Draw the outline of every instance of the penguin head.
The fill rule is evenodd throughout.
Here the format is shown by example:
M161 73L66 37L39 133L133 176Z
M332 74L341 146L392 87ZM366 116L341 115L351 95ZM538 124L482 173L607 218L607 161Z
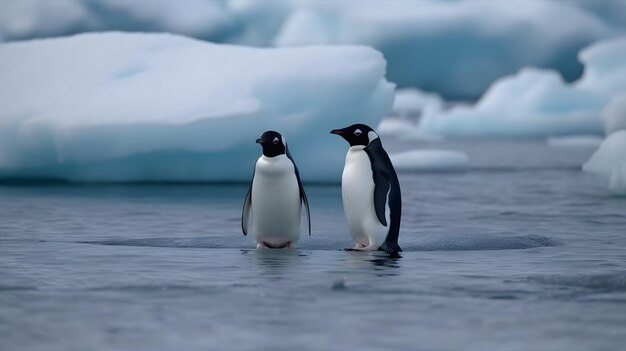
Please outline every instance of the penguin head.
M284 137L279 133L275 131L265 131L255 142L261 144L263 151L263 155L267 157L273 157L287 153L286 152L286 141Z
M353 125L346 127L342 129L335 129L329 133L338 135L345 139L351 146L361 145L365 146L370 145L368 144L379 137L374 130L370 127L364 124L353 124Z

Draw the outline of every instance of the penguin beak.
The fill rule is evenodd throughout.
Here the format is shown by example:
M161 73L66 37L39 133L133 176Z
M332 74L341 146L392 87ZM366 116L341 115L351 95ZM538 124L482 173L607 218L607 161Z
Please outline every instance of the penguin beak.
M339 129L335 129L330 132L332 134L340 135L344 135L346 134L343 130Z
M258 138L256 141L256 143L261 144L265 143L264 142L262 139Z

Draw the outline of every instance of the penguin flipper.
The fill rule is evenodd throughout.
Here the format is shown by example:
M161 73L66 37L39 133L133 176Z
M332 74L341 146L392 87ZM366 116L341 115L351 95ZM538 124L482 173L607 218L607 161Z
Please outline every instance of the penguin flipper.
M374 205L376 214L379 221L383 226L387 227L386 212L389 192L390 190L390 185L387 179L386 180L382 174L376 174L377 172L373 173L375 178L374 181L375 185L374 194Z
M382 146L380 139L376 138L364 149L369 157L372 164L372 168L373 180L375 185L374 194L374 206L377 217L381 224L387 227L387 210L389 210L389 230L385 241L379 250L388 252L392 256L397 256L402 251L398 244L402 208L400 184L396 173L392 163L388 155Z
M247 236L248 230L248 226L250 219L252 211L251 196L252 198L252 182L245 198L244 202L242 214L242 218L241 222L242 230L244 236ZM254 179L254 172L253 174L253 181Z
M251 199L252 187L251 185L249 190L244 201L244 203L242 215L242 223L241 221L243 235L246 236L248 231L248 225L251 213Z
M308 228L308 233L311 237L311 230L310 211L307 197L302 184L297 166L289 151L288 147L286 145L286 155L291 161L293 165L299 188L300 198L302 205L303 203L303 208L305 212L305 217L306 225Z
M305 212L305 216L306 225L308 228L309 237L311 234L311 230L310 211L307 197L306 195L298 177L298 180L300 188L300 195L303 206L303 208Z
M393 173L393 166L390 167L390 161L388 156L382 147L381 140L377 138L370 143L365 149L371 163L373 181L375 186L374 191L374 205L376 214L379 221L383 226L387 227L388 223L387 222L386 215L391 187L390 180L391 176L387 170L391 170Z

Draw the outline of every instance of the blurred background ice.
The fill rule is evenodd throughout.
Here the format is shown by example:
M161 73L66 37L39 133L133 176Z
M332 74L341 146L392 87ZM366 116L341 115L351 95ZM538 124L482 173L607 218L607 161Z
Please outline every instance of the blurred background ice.
M382 135L418 141L446 138L549 138L588 135L605 136L626 127L624 97L626 81L626 2L615 0L528 0L508 2L485 0L445 1L426 0L356 1L155 0L150 2L115 0L0 1L0 40L7 42L0 51L0 73L4 82L0 92L0 134L4 135L0 152L0 171L5 175L42 175L74 179L91 179L85 168L72 161L128 157L163 151L216 152L217 146L174 132L182 142L162 146L148 138L140 142L123 140L124 149L99 152L78 140L98 141L85 125L85 119L122 138L114 127L136 123L175 124L182 128L212 116L203 126L218 133L218 123L238 132L229 139L229 152L244 145L236 142L249 137L250 129L275 128L276 122L290 120L288 132L298 137L314 124L316 134L332 125L344 125L360 120L379 126ZM313 58L331 50L319 47L290 60L302 73L321 72L319 77L300 85L297 78L267 83L275 87L249 92L250 71L234 67L254 66L266 76L281 75L284 52L270 49L300 47L315 45L364 45L379 51L383 59L369 81L384 79L398 88L394 108L381 91L373 92L377 83L359 91L360 81L340 76L368 65L368 59L337 53L334 60ZM128 42L142 40L128 34L86 37L15 45L11 42L107 31L171 33L199 39L197 51L220 50L219 58L194 54L195 58L178 60L167 55L177 49L150 49L148 43L161 39L144 39L145 52L129 50ZM227 175L203 170L189 170L176 175L157 172L155 178L171 180L241 178L243 169ZM80 76L98 67L101 63L108 68L100 73L111 86L100 85L96 94ZM101 180L140 179L155 169L148 164L127 174L112 171ZM315 173L315 157L303 162L311 180L326 180L337 175ZM268 52L222 48L204 42L268 48ZM236 128L244 113L256 121L245 128ZM308 157L316 143L296 148ZM330 95L351 93L351 98L331 100ZM330 170L339 169L341 160L330 159ZM148 101L155 101L151 109L135 114ZM171 38L154 45L176 45ZM238 102L220 95L238 95ZM174 96L185 96L173 106ZM603 162L621 162L607 156ZM338 143L325 150L338 151ZM136 139L137 135L127 132L127 138ZM116 159L122 169L129 165ZM46 56L45 66L37 59ZM95 133L105 138L106 130ZM267 81L254 81L257 87ZM76 105L67 96L76 97ZM50 100L58 104L50 109ZM266 55L274 58L254 59Z

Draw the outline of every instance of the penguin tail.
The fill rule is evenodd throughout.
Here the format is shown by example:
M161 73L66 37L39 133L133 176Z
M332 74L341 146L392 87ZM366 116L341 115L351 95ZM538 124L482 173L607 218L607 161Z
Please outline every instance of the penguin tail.
M398 244L397 242L392 243L388 242L386 242L377 250L387 252L390 256L394 258L401 257L398 252L402 252L402 250Z

